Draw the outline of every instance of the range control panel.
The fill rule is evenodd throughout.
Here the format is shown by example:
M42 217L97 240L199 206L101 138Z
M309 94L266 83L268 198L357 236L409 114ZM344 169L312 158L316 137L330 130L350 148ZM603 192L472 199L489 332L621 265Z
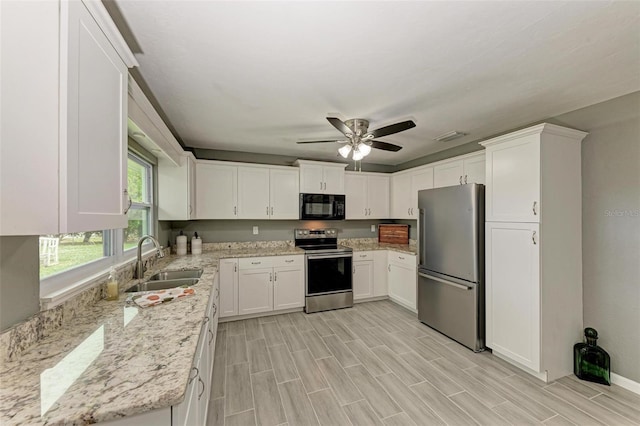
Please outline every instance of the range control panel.
M295 229L295 240L304 239L316 239L337 238L338 230L335 228L328 228L324 229Z

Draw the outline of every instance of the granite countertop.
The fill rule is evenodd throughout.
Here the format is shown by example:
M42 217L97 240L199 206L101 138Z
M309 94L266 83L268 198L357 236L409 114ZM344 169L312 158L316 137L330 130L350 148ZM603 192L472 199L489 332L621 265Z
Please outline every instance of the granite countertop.
M89 424L136 414L177 404L183 400L207 305L217 271L217 258L207 254L198 256L171 257L146 274L150 275L159 269L204 268L203 274L194 288L197 294L170 303L143 309L126 303L127 294L121 294L118 301L102 300L84 314L75 318L71 326L64 326L54 332L14 360L0 363L0 424ZM143 280L133 280L131 285Z
M351 248L355 251L365 251L386 250L390 250L414 255L417 254L417 249L415 243L406 244L397 244L379 243L376 241L364 241L350 240L346 240L340 243L344 245Z
M127 294L121 294L118 301L102 300L74 320L71 326L63 326L26 351L15 360L0 363L0 424L90 424L133 415L178 404L183 400L205 313L218 265L218 260L224 258L294 255L303 255L304 251L293 246L277 244L265 247L235 247L224 249L219 246L208 248L202 255L170 256L144 275L148 277L161 269L179 269L204 268L203 275L195 286L196 294L174 302L144 309L126 303ZM127 288L145 279L128 282Z

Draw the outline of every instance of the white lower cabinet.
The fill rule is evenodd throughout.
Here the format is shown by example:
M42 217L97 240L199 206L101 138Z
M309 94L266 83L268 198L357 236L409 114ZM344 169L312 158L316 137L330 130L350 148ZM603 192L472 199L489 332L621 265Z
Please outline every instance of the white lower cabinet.
M374 293L374 256L373 252L355 252L353 255L353 296L354 300L358 300L373 297Z
M539 275L539 242L537 238L539 225L532 223L496 223L486 223L486 344L494 350L535 371L539 371L540 363L540 298Z
M407 254L389 251L388 264L388 285L389 297L393 300L410 309L416 312L417 284L417 275L416 256L411 254Z
M388 250L379 250L373 252L373 265L374 269L373 274L373 297L388 296L388 273L387 269L388 261Z
M221 299L220 304L225 313L220 316L248 315L277 310L297 308L304 306L304 255L292 255L290 256L276 256L253 258L229 259L221 260L221 279L226 281L221 284ZM236 264L238 273L234 273ZM237 301L233 299L237 294Z
M238 315L238 259L220 259L219 264L220 288L219 317L225 317Z
M289 267L274 267L273 296L273 309L275 310L295 308L304 306L304 268L297 266Z
M238 310L239 315L253 314L257 313L273 311L273 270L270 266L269 268L249 269L240 269L239 273Z

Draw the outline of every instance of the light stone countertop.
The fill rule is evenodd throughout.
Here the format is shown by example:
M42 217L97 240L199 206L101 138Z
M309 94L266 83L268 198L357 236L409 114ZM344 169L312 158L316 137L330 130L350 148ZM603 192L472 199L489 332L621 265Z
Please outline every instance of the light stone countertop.
M416 243L411 243L407 245L401 244L378 243L377 241L369 239L363 240L354 239L350 240L339 241L341 244L351 248L355 251L365 251L388 250L415 255L417 252Z
M206 251L202 255L171 256L163 260L152 270L146 273L146 278L161 269L203 268L204 272L195 288L196 294L180 300L144 309L126 304L127 294L121 294L118 301L101 300L91 309L74 319L72 325L62 327L26 351L15 360L0 363L0 425L27 424L90 424L133 415L178 404L183 400L205 313L218 265L218 260L224 258L270 256L304 254L303 250L290 247L253 247ZM128 287L144 280L133 280Z

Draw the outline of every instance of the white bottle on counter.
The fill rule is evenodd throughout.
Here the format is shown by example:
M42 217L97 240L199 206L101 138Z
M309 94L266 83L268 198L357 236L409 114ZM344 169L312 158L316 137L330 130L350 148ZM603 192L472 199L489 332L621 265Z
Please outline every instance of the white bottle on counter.
M202 252L202 240L198 235L196 231L191 241L191 253L195 255L197 254L201 254Z
M187 237L182 233L184 232L180 231L180 235L177 236L176 241L176 254L179 255L186 255L187 253Z

